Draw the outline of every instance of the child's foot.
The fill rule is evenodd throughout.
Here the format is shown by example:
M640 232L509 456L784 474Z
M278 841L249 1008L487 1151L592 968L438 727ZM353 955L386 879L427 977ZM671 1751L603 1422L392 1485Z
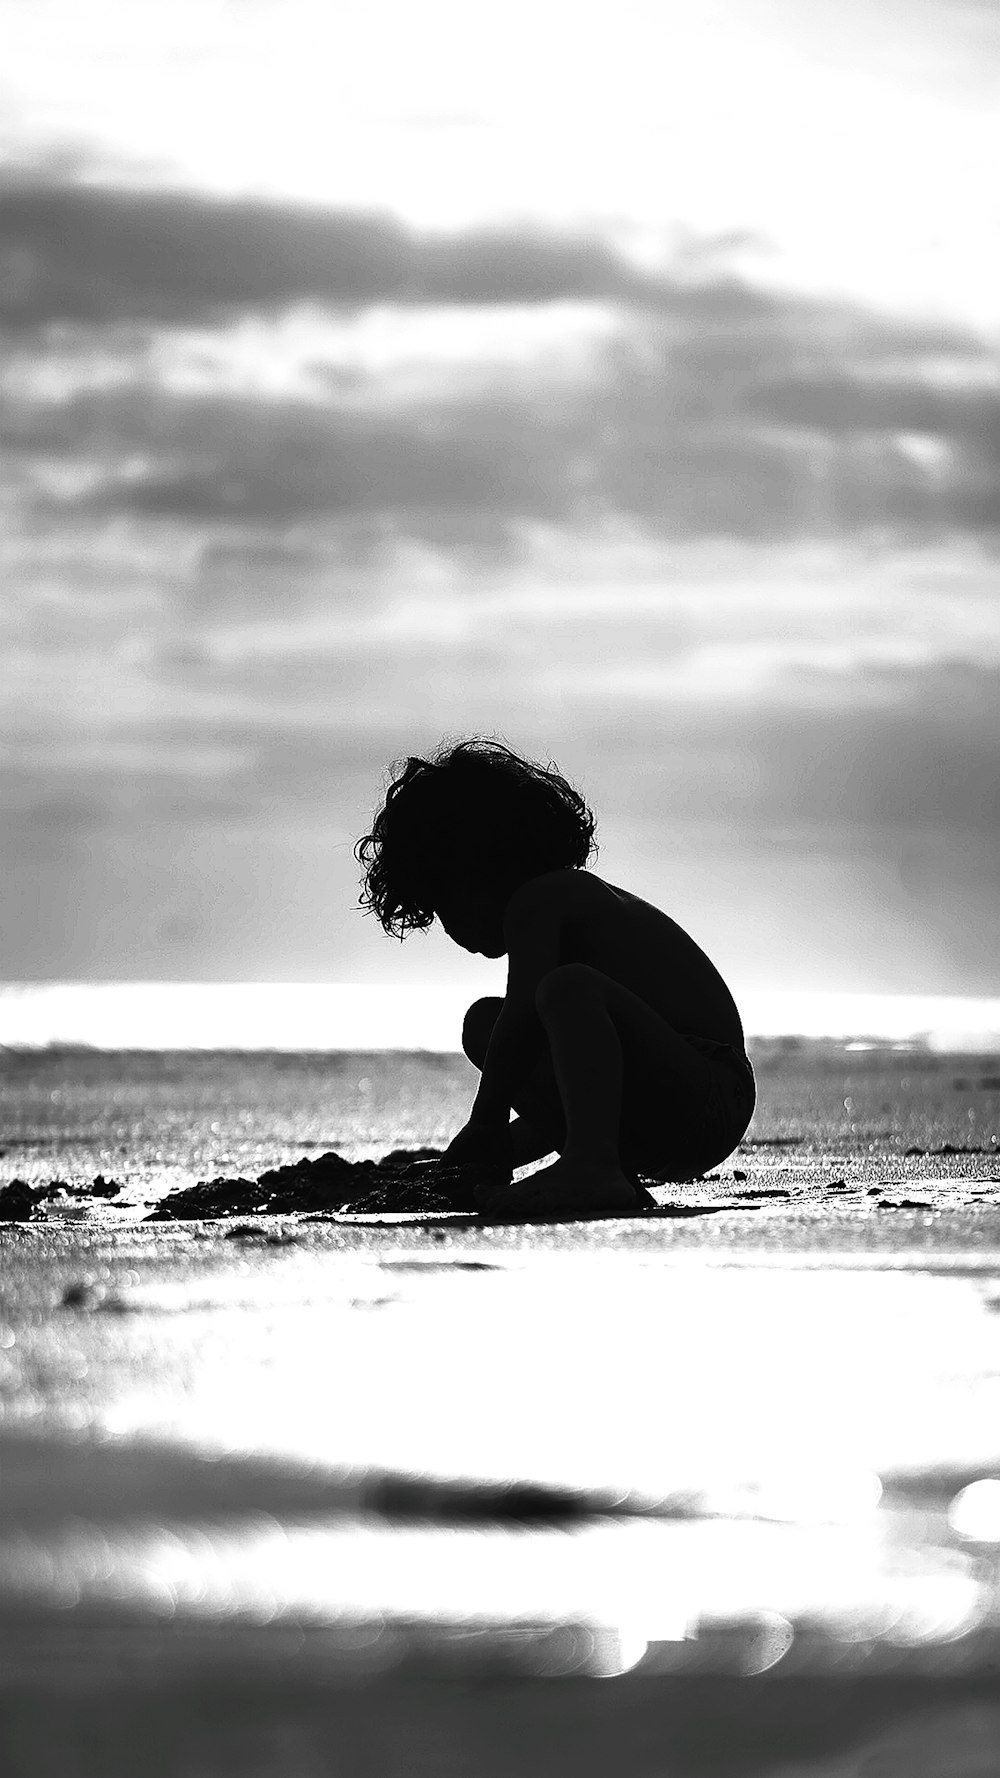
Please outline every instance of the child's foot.
M634 1186L617 1165L582 1164L562 1158L522 1180L505 1187L485 1183L476 1191L476 1202L484 1221L523 1221L546 1218L568 1220L631 1215L650 1207L653 1201L643 1188Z
M487 1166L469 1163L452 1166L440 1162L427 1166L420 1177L429 1188L447 1200L453 1211L475 1214L478 1208L477 1194L480 1189L492 1194L509 1186L511 1182L511 1168L502 1166Z

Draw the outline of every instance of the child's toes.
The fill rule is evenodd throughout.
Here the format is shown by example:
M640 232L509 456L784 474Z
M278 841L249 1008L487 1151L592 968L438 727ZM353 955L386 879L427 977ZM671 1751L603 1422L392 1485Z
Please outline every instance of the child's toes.
M495 1192L487 1202L480 1202L480 1212L484 1219L494 1222L524 1222L548 1220L574 1220L580 1217L582 1211L550 1191L538 1188L531 1190L532 1182L528 1179L502 1192Z
M525 1191L526 1181L518 1184L509 1184L505 1187L485 1185L478 1187L476 1194L476 1201L480 1214L486 1221L513 1221L524 1220L526 1215L530 1215L530 1200Z
M512 1188L509 1181L486 1180L475 1187L473 1195L476 1208L483 1216L491 1214L495 1205L506 1200Z

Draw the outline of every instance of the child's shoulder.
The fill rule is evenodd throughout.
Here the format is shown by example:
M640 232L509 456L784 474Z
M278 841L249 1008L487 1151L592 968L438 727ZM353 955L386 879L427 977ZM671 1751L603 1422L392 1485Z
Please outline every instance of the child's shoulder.
M508 909L515 916L527 917L548 911L559 912L590 905L612 893L612 887L588 870L573 868L561 868L541 873L519 885L510 898Z

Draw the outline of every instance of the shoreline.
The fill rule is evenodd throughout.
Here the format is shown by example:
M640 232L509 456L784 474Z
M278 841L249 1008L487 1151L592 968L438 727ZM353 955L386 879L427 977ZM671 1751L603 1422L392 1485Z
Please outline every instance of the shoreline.
M0 1023L16 1045L93 1042L96 1033L103 1049L181 1050L189 1046L235 1051L279 1049L287 1052L348 1053L412 1052L447 1053L455 1051L466 1006L481 993L499 991L499 982L484 971L471 972L464 983L309 982L43 981L0 983ZM1000 1053L1000 997L991 995L741 988L736 994L750 1045L783 1041L789 1032L796 1042L920 1044L934 1052Z

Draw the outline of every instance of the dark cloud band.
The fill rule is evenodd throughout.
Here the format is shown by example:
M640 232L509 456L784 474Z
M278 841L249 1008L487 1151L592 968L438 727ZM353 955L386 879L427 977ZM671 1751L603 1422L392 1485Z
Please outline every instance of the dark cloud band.
M420 235L388 215L334 212L275 202L215 199L187 193L123 189L34 181L0 190L0 250L3 256L0 309L8 325L35 326L49 321L198 320L230 309L275 307L307 299L348 306L376 303L536 303L567 299L635 301L654 306L684 305L684 290L669 280L644 277L603 241L540 229L498 226L448 235ZM723 309L735 302L747 314L758 306L751 293L720 290L715 300Z

